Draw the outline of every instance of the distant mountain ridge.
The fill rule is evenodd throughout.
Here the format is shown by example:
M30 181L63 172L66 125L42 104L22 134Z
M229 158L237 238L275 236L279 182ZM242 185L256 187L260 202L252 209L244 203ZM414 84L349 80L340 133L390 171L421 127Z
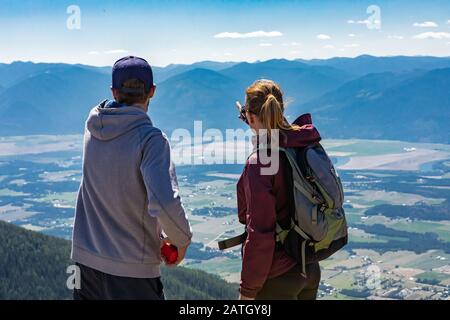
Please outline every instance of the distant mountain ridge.
M237 64L236 62L222 62L206 61L202 61L188 65L184 64L171 64L165 67L158 67L154 68L154 78L160 83L175 75L195 69L206 69L214 71L219 71L233 66Z
M308 103L305 107L314 114L317 125L323 129L324 134L337 138L344 138L353 137L383 139L404 140L424 142L450 142L450 132L448 128L450 116L450 68L444 68L421 73L414 72L410 77L390 73L369 75L360 80L353 81L317 100Z
M45 68L43 72L35 72L14 83L0 93L0 135L21 135L46 133L53 134L82 132L83 126L88 110L105 97L110 95L108 84L110 76L104 73L73 65L63 66Z
M10 64L4 64L0 63L0 86L9 87L21 81L25 80L30 77L38 75L42 73L49 73L67 69L70 68L78 68L90 71L94 71L100 73L110 75L111 67L97 67L80 64L49 63L38 63L17 61Z
M350 73L361 76L365 74L373 73L392 72L406 72L418 69L427 70L450 67L450 57L415 56L393 56L379 57L368 55L361 55L354 58L339 57L327 59L297 60L309 65L330 66L340 69L345 70Z
M354 58L335 58L323 60L294 60L276 59L252 63L220 62L206 61L188 65L172 65L154 68L157 91L151 103L149 113L154 123L168 133L177 128L192 129L194 120L202 120L205 128L216 128L220 129L244 127L238 120L234 106L236 100L244 101L246 88L256 79L267 78L277 81L284 91L287 104L286 116L291 120L302 113L311 112L321 131L328 138L363 138L439 142L450 143L448 132L444 124L449 118L449 108L448 71L450 58L428 57L377 57L365 55ZM11 64L0 64L0 135L55 134L82 133L85 119L90 109L102 100L110 97L110 67L22 62L16 62Z

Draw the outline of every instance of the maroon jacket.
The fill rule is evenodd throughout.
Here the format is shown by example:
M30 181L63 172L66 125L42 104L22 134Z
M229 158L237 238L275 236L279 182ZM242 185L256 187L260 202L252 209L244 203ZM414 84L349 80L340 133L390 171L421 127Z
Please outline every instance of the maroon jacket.
M288 216L289 212L289 203L287 185L285 175L285 163L281 160L278 172L273 175L260 175L260 169L269 165L262 165L258 160L255 152L249 158L237 185L238 214L240 223L246 224L247 238L243 245L242 268L240 290L241 294L248 297L254 298L267 279L276 277L286 272L297 263L282 250L275 250L275 231L276 221ZM302 127L299 131L284 131L280 136L280 147L302 147L321 140L319 133L312 123L310 114L304 114L293 123Z

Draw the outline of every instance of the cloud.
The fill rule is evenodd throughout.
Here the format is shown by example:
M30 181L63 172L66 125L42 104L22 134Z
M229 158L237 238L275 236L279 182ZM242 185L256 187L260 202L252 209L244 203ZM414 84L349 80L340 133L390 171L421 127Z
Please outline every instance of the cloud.
M101 53L97 51L91 51L87 53L90 55L98 55Z
M325 49L335 49L335 46L331 45L326 45L322 47Z
M354 44L349 44L345 45L345 47L350 48L355 48L361 46L359 44L353 43Z
M329 35L325 34L319 34L315 37L317 37L317 39L322 40L330 40L331 38Z
M356 35L352 33L348 34L348 37L356 37Z
M450 39L450 33L446 32L426 32L415 35L413 38L416 39Z
M431 28L439 27L438 26L435 22L431 21L426 21L424 22L420 22L422 23L417 22L413 24L414 27Z
M399 35L388 35L388 39L391 39L400 40L404 39L404 37Z
M130 51L123 49L111 49L113 50L109 50L102 52L105 54L116 54L123 53L127 53Z
M347 23L350 24L366 24L366 25L370 23L370 21L368 20L347 20Z
M450 24L450 20L449 21L448 19L447 24Z
M264 47L270 47L274 45L271 43L260 43L259 46Z
M246 33L230 32L224 32L214 35L214 38L229 38L234 39L251 38L255 38L280 37L284 35L281 32L277 31L272 31L268 32L264 31L255 31L253 32Z

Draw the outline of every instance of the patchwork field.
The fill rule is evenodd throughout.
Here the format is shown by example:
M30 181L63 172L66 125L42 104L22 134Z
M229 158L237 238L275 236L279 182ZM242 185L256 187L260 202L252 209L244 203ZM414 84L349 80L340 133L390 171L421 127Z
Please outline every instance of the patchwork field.
M446 145L409 143L397 141L327 140L323 143L336 165L343 181L346 195L345 211L350 225L348 247L322 263L321 299L445 299L449 297L450 275L450 218L447 218L450 195L450 146ZM31 136L23 137L0 138L0 219L12 222L26 228L70 239L76 194L81 176L81 136ZM189 165L178 163L177 170L180 189L194 232L194 245L189 251L184 265L217 274L229 281L238 282L241 264L239 247L223 252L217 251L217 241L241 233L244 227L237 220L235 186L244 164ZM202 157L201 148L196 146L195 157ZM246 149L241 146L240 152Z

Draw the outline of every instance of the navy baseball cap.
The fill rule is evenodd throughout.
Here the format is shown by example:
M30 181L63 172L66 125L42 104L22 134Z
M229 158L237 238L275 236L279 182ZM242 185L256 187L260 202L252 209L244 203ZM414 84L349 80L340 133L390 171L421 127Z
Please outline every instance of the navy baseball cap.
M145 59L133 56L128 56L120 59L116 61L112 69L112 88L120 91L126 93L141 93L142 89L132 88L123 88L123 84L128 80L133 79L138 79L144 82L145 87L145 91L149 91L154 84L153 81L153 73L151 67Z

